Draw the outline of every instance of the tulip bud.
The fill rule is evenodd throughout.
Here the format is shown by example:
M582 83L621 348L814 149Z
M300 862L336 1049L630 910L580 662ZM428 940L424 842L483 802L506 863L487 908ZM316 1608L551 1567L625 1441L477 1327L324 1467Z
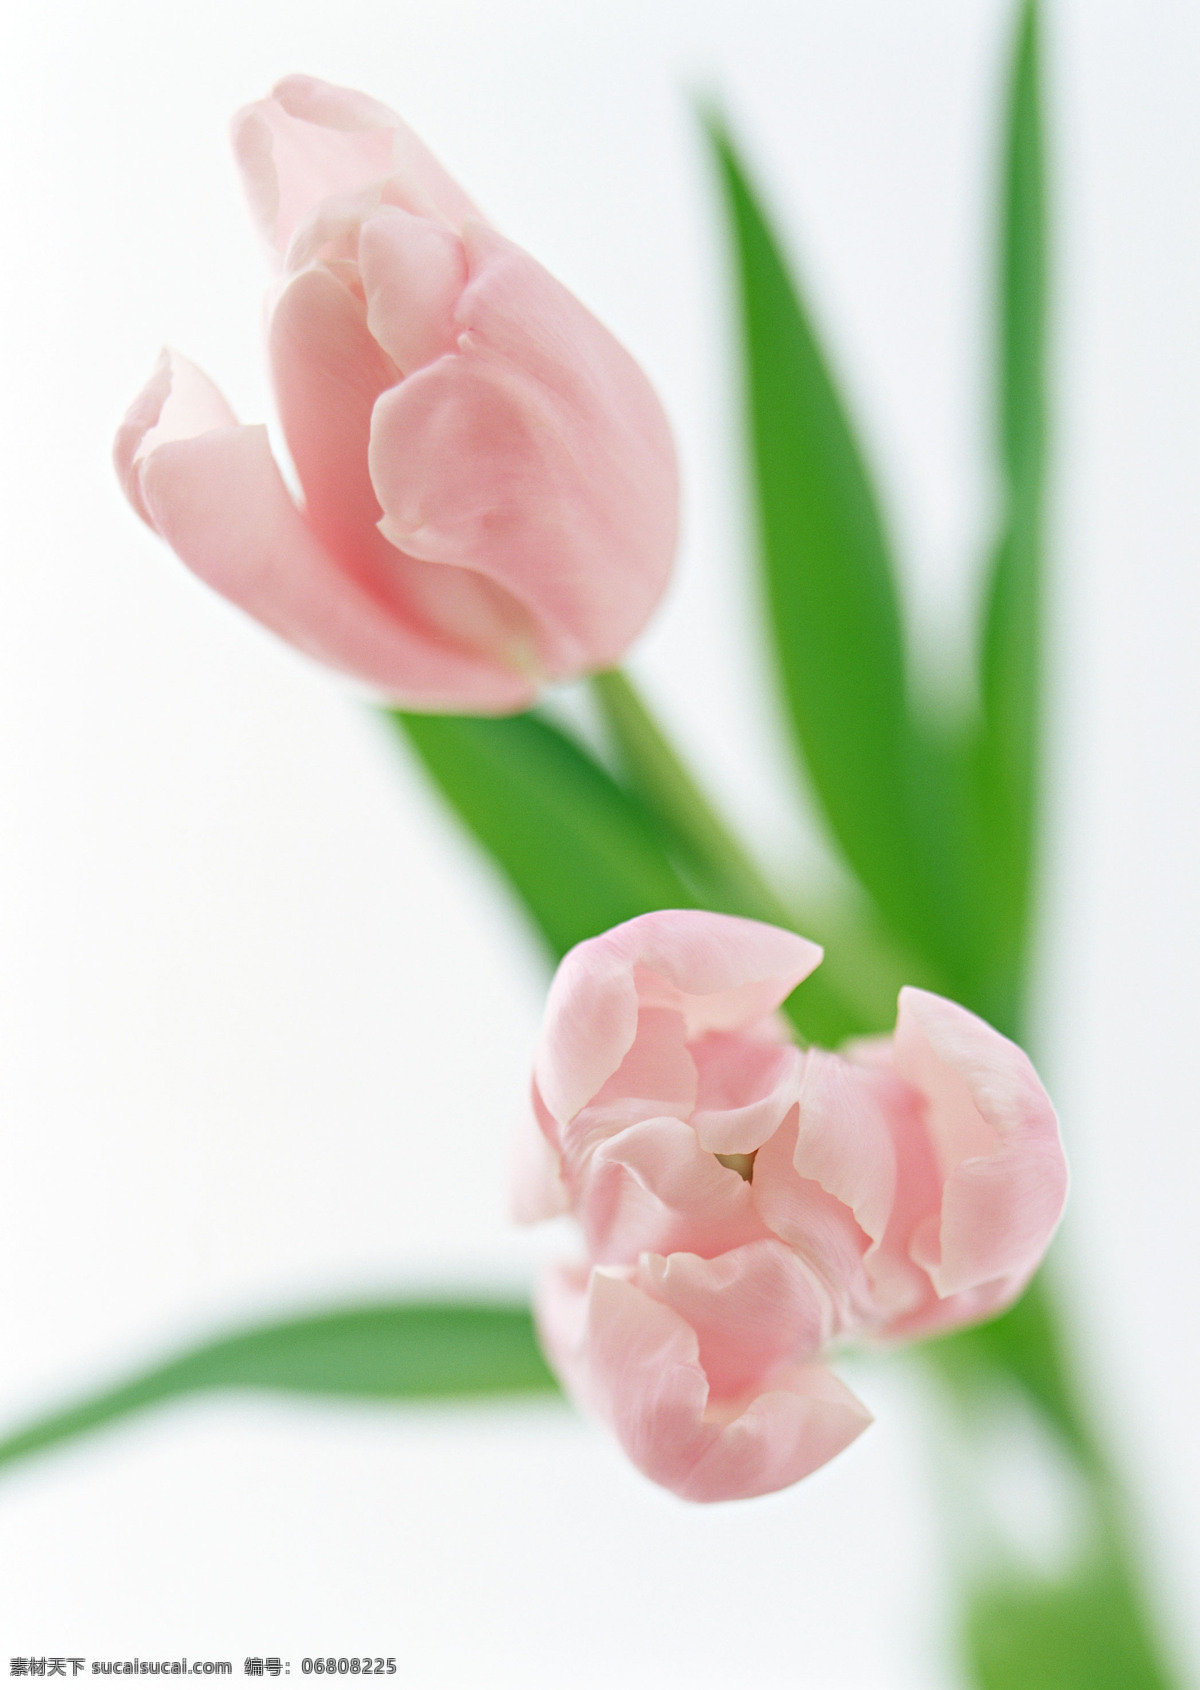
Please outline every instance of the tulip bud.
M537 263L490 226L402 120L364 95L294 76L234 119L234 145L252 208L279 268L269 316L269 358L283 429L304 496L301 509L290 496L260 427L241 426L209 379L177 355L166 353L117 434L116 468L133 506L202 580L294 645L411 708L498 714L526 707L545 683L616 664L666 589L675 543L678 483L670 434L658 400L635 362L587 310Z

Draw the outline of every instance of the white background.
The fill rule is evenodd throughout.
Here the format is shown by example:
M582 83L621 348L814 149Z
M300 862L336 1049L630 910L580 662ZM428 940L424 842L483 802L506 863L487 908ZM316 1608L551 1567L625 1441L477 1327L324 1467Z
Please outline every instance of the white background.
M123 505L108 464L110 434L165 339L206 367L248 421L270 414L258 339L263 275L224 138L228 114L296 68L365 88L402 110L504 229L550 264L633 348L660 387L678 434L687 490L679 579L635 666L722 796L784 873L820 874L820 847L797 826L754 654L728 325L714 199L686 91L719 92L793 236L882 473L926 642L961 622L986 529L986 200L1008 6L996 0L139 0L47 0L9 14L0 105L4 216L0 668L0 1408L5 1424L232 1320L402 1287L523 1287L539 1246L505 1224L505 1152L545 986L538 957L492 879L356 700L199 589ZM855 1376L879 1423L841 1460L786 1496L702 1512L653 1490L595 1433L556 1409L407 1414L226 1398L167 1409L0 1479L0 1653L231 1656L380 1651L398 1656L398 1685L424 1687L819 1686L824 1690L945 1690L956 1681L940 1636L948 1603L918 1386L894 1367ZM1076 1175L1062 1255L1096 1407L1134 1482L1162 1611L1181 1659L1200 1671L1200 1460L1195 1439L1196 1131L1197 422L1200 411L1200 13L1179 0L1066 0L1049 8L1059 236L1054 809L1039 1056L1062 1107Z

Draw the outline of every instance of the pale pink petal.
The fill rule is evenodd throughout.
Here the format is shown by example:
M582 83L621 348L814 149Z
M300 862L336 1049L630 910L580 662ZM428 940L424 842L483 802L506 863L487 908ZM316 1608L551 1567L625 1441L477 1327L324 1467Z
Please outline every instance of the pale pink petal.
M531 1106L520 1118L514 1137L512 1161L510 1171L510 1215L517 1224L527 1225L554 1218L568 1211L572 1202L561 1176L560 1158L541 1128L535 1108Z
M874 1097L874 1113L882 1110L892 1147L890 1162L895 1174L890 1208L882 1237L872 1227L873 1243L865 1261L875 1303L874 1328L877 1335L892 1337L907 1333L927 1322L940 1301L926 1273L913 1261L912 1243L922 1228L941 1213L942 1176L927 1130L925 1100L920 1092L895 1072L893 1037L876 1037L849 1041L842 1049L854 1072L864 1074Z
M291 74L276 84L268 101L262 103L276 105L293 120L302 121L336 133L363 134L401 127L401 121L390 108L365 93L302 74Z
M850 1209L862 1230L876 1243L882 1239L892 1211L897 1177L895 1148L882 1090L874 1075L831 1053L816 1049L808 1053L799 1098L799 1115L794 1164L801 1178L815 1181Z
M615 930L634 968L641 1003L677 1010L685 1017L689 1040L696 1040L709 1032L755 1029L819 963L822 948L793 933L754 921L702 911L654 912Z
M386 208L362 224L357 255L367 302L367 321L371 334L405 375L457 347L455 311L467 279L466 259L460 239L444 225L394 208Z
M543 1269L535 1286L533 1308L539 1340L548 1362L568 1393L580 1406L599 1414L601 1408L591 1397L587 1355L588 1292L593 1269L590 1265L572 1262L555 1262Z
M158 446L175 439L186 439L218 428L236 427L237 418L215 385L199 368L169 347L161 352L152 375L129 409L114 441L114 460L120 483L135 511L151 526L155 526L142 498L139 464Z
M340 270L350 291L362 298L364 291L359 269L360 236L364 221L381 212L380 188L376 185L350 194L330 197L321 201L310 215L297 224L284 258L283 269L289 275L298 273L313 264L318 263Z
M645 621L663 583L657 572L628 578L628 590L601 638L592 613L593 603L611 593L614 579L625 579L621 564L637 553L611 530L598 531L593 494L586 484L587 457L576 457L571 436L546 395L518 371L493 370L456 355L434 361L382 395L374 411L369 468L382 510L381 531L399 549L428 563L477 571L521 605L537 629L537 647L551 676L565 676L613 663ZM640 535L637 512L629 512L630 533Z
M244 107L232 121L233 142L249 201L264 236L282 256L296 229L324 199L355 194L370 185L399 178L413 211L433 211L456 227L474 211L471 202L407 125L389 109L365 95L306 76L290 76L277 84L270 98Z
M811 1359L832 1334L832 1311L827 1293L796 1255L775 1239L761 1239L709 1259L685 1251L669 1255L648 1254L641 1257L631 1283L682 1316L698 1337L700 1359L714 1400L741 1399L762 1386L784 1363Z
M566 1144L566 1179L592 1258L605 1263L628 1262L647 1251L666 1255L681 1250L714 1256L766 1233L752 1201L747 1181L699 1147L691 1127L675 1119L644 1120L596 1144Z
M614 1119L624 1115L628 1123L650 1116L670 1115L686 1120L691 1113L697 1094L697 1069L686 1042L686 1029L683 1017L674 1010L654 1008L640 1008L635 1039L616 1071L608 1078L593 1099L591 1107Z
M469 564L537 612L546 660L562 675L615 662L648 618L666 585L674 554L678 482L669 432L658 401L634 361L576 300L531 259L481 224L469 222L463 235L471 276L457 309L459 353L426 366L380 401L372 428L371 472L385 516L384 531L399 548L430 561Z
M632 357L578 299L531 256L480 219L469 218L461 230L470 277L457 311L458 326L478 358L521 369L543 388L560 396L570 416L601 419L607 439L594 448L624 459L639 454L649 459L641 474L674 479L674 455L661 406L644 373ZM637 469L622 462L621 481L637 486Z
M416 636L342 571L306 525L287 492L262 427L232 427L162 444L137 465L141 497L151 523L190 569L215 590L308 655L357 676L402 700L422 700L428 708L499 710L519 708L529 695L517 679L436 647Z
M939 1299L928 1276L913 1259L913 1242L930 1218L939 1214L942 1200L942 1180L926 1129L924 1101L919 1093L887 1066L873 1066L871 1078L885 1112L894 1150L895 1188L886 1230L867 1255L866 1264L875 1302L875 1330L879 1335L894 1336L922 1320Z
M612 1426L631 1461L647 1476L675 1491L684 1486L697 1462L720 1435L720 1425L704 1421L709 1386L700 1365L697 1336L681 1317L619 1278L596 1271L589 1284L585 1345L589 1380L588 1399Z
M627 1454L646 1476L692 1501L717 1501L764 1494L795 1482L845 1448L869 1423L869 1415L846 1388L821 1366L784 1369L768 1389L745 1405L710 1414L708 1381L700 1364L697 1336L681 1317L620 1278L595 1271L589 1285L584 1353L587 1399L613 1427Z
M790 1043L752 1039L740 1034L709 1032L693 1045L692 1052L699 1078L696 1106L690 1119L702 1147L720 1154L752 1154L776 1131L799 1097L806 1055Z
M656 911L634 919L577 946L563 959L551 988L536 1069L537 1083L547 1106L558 1121L566 1123L596 1096L635 1042L640 1007L669 1009L684 1016L689 1040L712 1030L730 1030L756 1023L776 1008L821 959L821 948L796 935L754 921L702 911Z
M561 1155L562 1137L559 1125L546 1106L535 1081L531 1081L530 1102L533 1122L539 1129L549 1145L554 1149L556 1155Z
M532 697L540 678L532 621L499 587L469 569L444 567L407 556L389 543L377 526L381 515L367 463L372 410L379 393L399 378L397 369L368 331L366 306L326 268L319 265L296 276L280 294L270 324L270 355L281 420L304 492L308 523L347 572L435 651L443 647L451 664L478 657L497 674L499 696L526 701Z
M860 1436L873 1421L870 1412L831 1370L815 1362L782 1369L765 1391L753 1398L737 1417L721 1427L718 1438L705 1449L683 1483L671 1487L687 1500L710 1503L768 1494L790 1486L832 1460Z
M377 529L380 512L366 464L371 412L378 395L398 379L397 369L368 332L365 306L327 268L317 267L299 273L281 292L271 316L268 347L280 419L302 487L309 526L346 567L380 596L395 597L400 558Z
M816 1273L829 1294L840 1333L873 1325L876 1308L865 1263L873 1242L856 1221L849 1206L823 1188L815 1179L801 1177L796 1168L797 1120L795 1111L784 1125L755 1155L750 1189L756 1207L766 1227L793 1250Z
M1066 1202L1067 1173L1053 1108L1025 1052L970 1012L931 993L905 987L901 994L893 1056L897 1072L925 1097L928 1129L945 1181L940 1218L931 1217L919 1231L911 1251L943 1298L993 1283L994 1307L1010 1299L1040 1263Z

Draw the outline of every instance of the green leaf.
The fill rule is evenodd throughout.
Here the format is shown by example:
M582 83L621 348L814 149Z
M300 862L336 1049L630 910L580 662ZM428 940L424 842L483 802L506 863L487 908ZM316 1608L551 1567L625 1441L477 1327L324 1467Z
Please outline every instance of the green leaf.
M732 881L728 873L708 872L671 820L618 782L579 745L535 713L505 718L439 717L389 712L460 819L495 861L556 959L576 943L634 916L659 908L704 907L795 926L787 912L764 902L771 895ZM894 989L875 1015L845 991L826 965L801 986L785 1008L802 1037L831 1046L852 1035L876 1031L892 1013ZM672 784L667 770L659 771L665 790ZM673 779L688 778L677 764Z
M694 898L641 805L574 741L536 713L500 718L422 715L388 712L460 819L501 868L556 959L578 942L650 909L694 907Z
M1098 1471L1098 1455L1079 1407L1076 1390L1066 1365L1063 1344L1044 1273L1039 1273L1017 1303L991 1322L929 1341L923 1347L923 1355L964 1398L988 1394L997 1374L1017 1383L1055 1430L1084 1470Z
M1010 978L1018 975L1024 963L1030 925L1041 729L1040 716L1042 534L1046 448L1046 222L1037 7L1028 0L1021 12L1009 78L999 241L997 439L1002 505L1000 527L986 588L980 657L983 728L979 749L982 831L992 847L992 901L1002 962Z
M116 1387L24 1427L0 1441L0 1467L157 1403L197 1391L240 1388L394 1401L506 1395L557 1390L557 1385L541 1357L528 1308L488 1303L429 1302L348 1308L253 1328L202 1345Z
M942 963L948 948L930 893L930 875L914 846L911 785L919 758L908 703L904 645L894 570L874 488L853 428L800 292L788 271L781 248L726 129L710 116L708 126L730 217L740 289L746 391L766 595L785 699L802 756L832 830L853 869L902 940Z
M1059 1578L1041 1578L998 1555L990 1575L976 1572L964 1586L965 1616L964 1647L977 1690L1166 1690L1176 1682L1162 1661L1141 1590L1119 1491L1081 1411L1077 1389L1070 1375L1044 1275L1038 1275L1019 1303L991 1323L925 1344L922 1353L955 1392L967 1429L987 1407L1001 1381L1018 1384L1061 1442L1062 1457L1074 1466L1081 1499L1088 1498L1078 1562Z
M1179 1682L1163 1662L1126 1563L1105 1544L1093 1549L1073 1576L1060 1581L1000 1580L974 1590L968 1601L965 1647L973 1683L981 1690L1170 1690Z

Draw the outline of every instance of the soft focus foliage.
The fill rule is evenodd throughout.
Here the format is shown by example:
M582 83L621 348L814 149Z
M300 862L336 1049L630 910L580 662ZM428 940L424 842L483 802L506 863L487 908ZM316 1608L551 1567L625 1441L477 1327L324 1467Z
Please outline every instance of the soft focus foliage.
M553 1390L553 1381L538 1351L528 1309L493 1302L451 1303L442 1301L371 1305L336 1309L262 1325L219 1337L99 1394L15 1430L0 1441L0 1466L6 1466L157 1403L196 1392L242 1389L399 1401L524 1394Z

